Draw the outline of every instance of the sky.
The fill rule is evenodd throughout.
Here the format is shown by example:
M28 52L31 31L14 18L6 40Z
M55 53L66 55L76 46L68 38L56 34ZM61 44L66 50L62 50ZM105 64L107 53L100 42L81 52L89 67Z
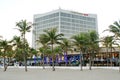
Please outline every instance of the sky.
M98 28L99 34L100 36L109 35L101 32L103 32L103 30L108 29L108 26L114 22L120 20L120 8L119 3L120 5L120 0L0 0L0 35L3 36L3 39L7 39L8 40L12 39L14 35L20 36L20 32L13 28L16 28L16 22L18 22L25 19L29 22L33 22L33 15L36 14L42 14L51 11L61 8L62 9L68 10L75 11L82 13L88 13L97 14L98 24ZM32 42L32 32L28 33L27 33L26 37L31 46Z

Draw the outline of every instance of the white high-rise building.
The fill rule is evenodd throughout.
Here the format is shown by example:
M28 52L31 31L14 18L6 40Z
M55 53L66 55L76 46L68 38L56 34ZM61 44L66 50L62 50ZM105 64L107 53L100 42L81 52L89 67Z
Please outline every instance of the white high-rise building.
M33 29L32 44L33 48L37 49L39 47L38 44L37 42L36 44L36 40L38 40L40 34L42 34L45 29L53 27L57 27L58 31L58 33L63 33L64 35L64 37L68 38L75 34L79 33L80 32L86 32L92 30L94 30L98 32L97 21L97 15L95 14L90 14L82 13L71 11L61 9L57 9L59 10L55 10L47 13L42 14L38 14L34 15L34 19L33 23L34 23Z

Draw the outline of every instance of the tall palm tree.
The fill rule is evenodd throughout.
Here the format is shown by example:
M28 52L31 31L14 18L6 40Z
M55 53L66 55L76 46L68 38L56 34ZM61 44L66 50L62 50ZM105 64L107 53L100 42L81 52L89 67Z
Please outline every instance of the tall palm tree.
M97 49L98 51L99 48L98 41L99 43L98 39L99 41L98 33L95 31L91 31L87 33L88 35L88 42L87 42L89 53L90 60L89 61L89 67L90 71L91 69L92 62L91 62L93 58L93 56Z
M71 51L72 53L72 46L70 40L69 40L66 38L65 37L62 41L61 46L65 55L69 54L68 53L68 51ZM66 64L67 66L67 61Z
M53 57L57 65L59 63L59 59L60 55L63 55L63 50L61 46L58 46L54 47L53 53L54 51L54 56Z
M39 39L36 41L42 45L43 46L39 48L39 50L42 54L42 57L43 69L45 69L44 64L44 56L48 47L47 42L49 41L46 39L46 35L44 34L40 34Z
M39 50L40 53L43 53L41 54L42 62L43 69L45 69L44 60L44 59L47 49L43 48L45 47L40 47Z
M80 51L80 61L81 65L80 69L82 72L82 54L85 53L85 50L87 43L88 40L87 35L86 33L82 33L75 35L70 38L74 41L72 41L74 46Z
M27 59L26 52L25 53L26 49L25 41L26 35L25 37L26 32L30 32L31 27L32 25L25 20L21 20L21 21L16 23L16 26L19 28L17 28L21 33L21 37L23 38L24 46L23 45L24 52L23 50L24 55L24 59L25 67L25 71L27 71L27 62L26 57Z
M102 38L102 42L103 46L107 47L106 48L106 52L109 56L111 54L108 54L108 50L110 47L111 53L112 56L112 49L115 49L111 46L114 44L115 44L114 37L112 36L107 36ZM107 61L107 67L108 65L108 59ZM111 64L112 66L112 62L111 60Z
M47 44L51 46L52 54L53 54L52 57L52 63L53 71L55 71L54 64L54 56L53 58L54 54L53 49L54 48L54 44L60 44L62 42L59 42L63 39L62 36L64 36L62 33L58 34L57 32L57 28L51 28L43 31L46 33L43 35L47 37L43 38L48 41Z
M103 46L107 47L106 48L106 54L108 54L109 41L109 37L107 36L105 37L103 37L101 41ZM108 60L108 56L110 55L107 55L107 67L109 62Z
M117 40L120 40L120 19L119 21L116 21L108 27L110 28L106 30L108 31L111 32L114 34L115 38L117 38ZM119 63L119 73L120 71L120 61ZM120 59L120 52L119 54L119 61Z
M9 42L6 40L1 40L0 43L0 49L4 50L3 51L4 64L4 70L5 72L7 68L6 64L7 65L5 61L5 58L7 50L9 47Z

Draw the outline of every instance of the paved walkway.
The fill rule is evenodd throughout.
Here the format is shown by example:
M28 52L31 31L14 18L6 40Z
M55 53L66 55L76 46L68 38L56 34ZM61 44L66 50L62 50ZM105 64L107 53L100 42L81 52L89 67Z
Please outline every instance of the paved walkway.
M45 70L38 68L28 68L28 72L25 72L23 68L8 68L6 72L3 72L3 68L0 68L0 80L120 80L120 72L117 71L119 70L109 69L95 68L90 71L91 70L85 69L82 71L81 71L77 69L64 69L66 68L61 69L57 68L56 71L52 71L52 69L50 68L45 69Z

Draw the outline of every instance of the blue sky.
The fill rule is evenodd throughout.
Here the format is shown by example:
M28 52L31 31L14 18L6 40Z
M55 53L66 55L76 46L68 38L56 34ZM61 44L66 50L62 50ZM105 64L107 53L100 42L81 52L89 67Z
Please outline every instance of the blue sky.
M28 19L26 20L32 22L33 20L33 15L36 14L40 14L48 12L54 10L58 9L60 6L62 9L76 11L82 13L90 13L97 14L98 20L98 29L100 36L101 36L105 35L101 32L106 29L107 29L109 25L116 21L120 20L120 6L119 8L120 1L118 0L0 0L0 27L1 27L0 31L0 35L2 35L4 39L10 39L15 35L20 35L18 31L12 28L15 28L15 23L23 19ZM30 44L31 44L32 40L32 36L31 33L28 33L27 36L27 38Z

